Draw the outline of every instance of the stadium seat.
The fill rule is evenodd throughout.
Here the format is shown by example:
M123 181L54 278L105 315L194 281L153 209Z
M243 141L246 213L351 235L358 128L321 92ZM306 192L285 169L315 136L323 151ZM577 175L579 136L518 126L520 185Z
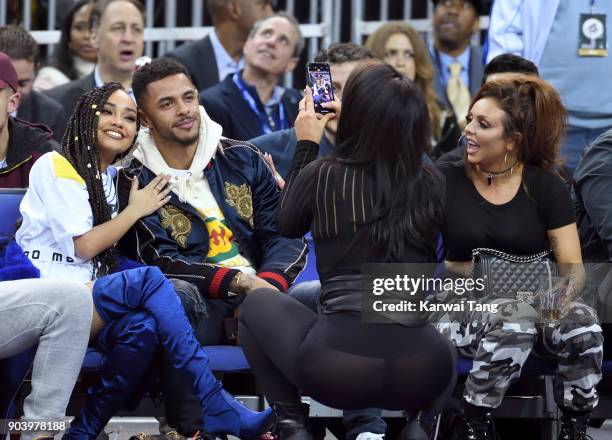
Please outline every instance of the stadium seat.
M13 413L14 399L21 383L25 377L32 363L36 348L32 348L12 357L4 359L0 359L0 376L2 379L0 382L0 419L10 419ZM14 235L15 229L15 222L20 217L19 206L22 198L25 193L25 189L6 189L2 188L0 191L0 205L2 208L0 218L0 244L5 243Z
M209 368L216 372L223 373L249 371L249 366L242 349L237 346L207 346L202 348L210 360ZM93 348L88 348L82 367L82 372L92 373L99 372L105 360L105 355Z
M0 218L0 239L8 239L15 233L15 222L20 216L19 206L26 190L24 189L6 189L2 188L0 191L0 205L2 208Z
M316 262L316 258L313 237L309 231L304 238L308 246L308 252L306 264L302 272L298 275L294 281L295 284L302 282L318 280L319 278L317 270Z

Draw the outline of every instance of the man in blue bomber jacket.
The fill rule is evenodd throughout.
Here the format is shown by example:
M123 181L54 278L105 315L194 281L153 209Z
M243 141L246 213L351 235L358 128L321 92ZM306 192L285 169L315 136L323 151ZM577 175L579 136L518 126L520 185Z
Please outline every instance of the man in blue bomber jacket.
M198 101L198 93L183 65L171 58L159 58L144 66L134 74L132 85L139 108L142 125L130 165L119 175L119 204L126 207L132 183L121 175L138 178L140 188L160 174L170 175L170 200L155 213L138 221L119 244L122 254L147 264L157 266L173 281L198 338L204 346L223 343L223 319L233 316L242 296L257 288L266 287L286 291L305 264L307 248L301 240L286 239L279 235L276 224L276 213L280 192L271 172L257 149L248 143L232 141L221 136L221 127L210 119ZM200 403L193 394L191 386L169 366L164 366L162 382L168 425L183 435L191 436L206 429L202 424Z

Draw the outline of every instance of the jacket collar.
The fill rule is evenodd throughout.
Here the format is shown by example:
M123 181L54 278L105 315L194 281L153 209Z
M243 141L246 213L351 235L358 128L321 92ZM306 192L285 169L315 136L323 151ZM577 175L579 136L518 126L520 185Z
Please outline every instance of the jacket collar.
M9 116L8 122L9 138L7 157L7 167L12 167L22 162L30 157L32 153L33 147L41 145L52 137L52 132L46 126L39 124L31 124Z

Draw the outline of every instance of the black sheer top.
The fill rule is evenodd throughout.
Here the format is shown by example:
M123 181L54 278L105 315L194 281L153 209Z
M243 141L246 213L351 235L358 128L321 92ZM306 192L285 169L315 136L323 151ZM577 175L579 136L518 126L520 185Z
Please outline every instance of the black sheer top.
M317 258L317 267L322 284L330 278L340 275L362 274L361 265L365 263L386 263L393 262L428 263L435 262L436 242L432 240L431 249L425 250L417 249L413 246L406 246L405 255L398 261L390 261L386 259L386 249L382 249L375 244L371 237L375 212L365 169L342 164L332 157L317 159L318 144L308 141L300 141L297 148L281 199L278 217L278 226L282 235L293 238L300 238L311 229L314 240Z

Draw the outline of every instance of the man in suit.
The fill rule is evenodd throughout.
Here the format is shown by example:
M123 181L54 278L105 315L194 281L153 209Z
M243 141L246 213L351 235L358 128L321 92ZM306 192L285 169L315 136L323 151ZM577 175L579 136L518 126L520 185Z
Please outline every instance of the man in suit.
M227 76L244 68L244 63L242 57L242 50L253 24L273 13L270 0L208 0L207 4L208 10L213 22L214 30L200 40L183 44L174 51L166 55L176 59L186 66L198 91L202 91L217 84Z
M126 90L131 94L131 77L134 70L135 62L143 53L144 43L145 10L140 0L100 0L95 5L90 18L92 41L98 50L98 62L93 73L82 78L54 88L46 92L49 96L62 104L66 116L62 132L77 102L81 95L91 89L113 81L121 83Z
M295 18L285 13L277 13L255 24L244 46L245 69L227 77L219 84L201 93L201 102L211 118L222 126L224 136L235 140L247 140L260 135L292 127L297 114L300 95L296 90L280 87L279 82L283 75L295 68L304 45L304 41Z
M435 71L435 88L441 102L445 103L447 108L453 108L461 127L465 126L465 119L471 98L480 87L483 75L483 61L480 47L470 44L472 36L479 28L479 15L481 11L481 0L432 0L434 4L433 22L434 32L434 42L430 49Z
M11 114L24 121L47 126L53 133L53 138L57 141L61 141L64 113L61 104L41 93L31 90L39 58L39 47L35 39L25 29L11 25L0 27L0 51L8 55L17 73L18 81L18 91L20 95L20 103L18 109Z

